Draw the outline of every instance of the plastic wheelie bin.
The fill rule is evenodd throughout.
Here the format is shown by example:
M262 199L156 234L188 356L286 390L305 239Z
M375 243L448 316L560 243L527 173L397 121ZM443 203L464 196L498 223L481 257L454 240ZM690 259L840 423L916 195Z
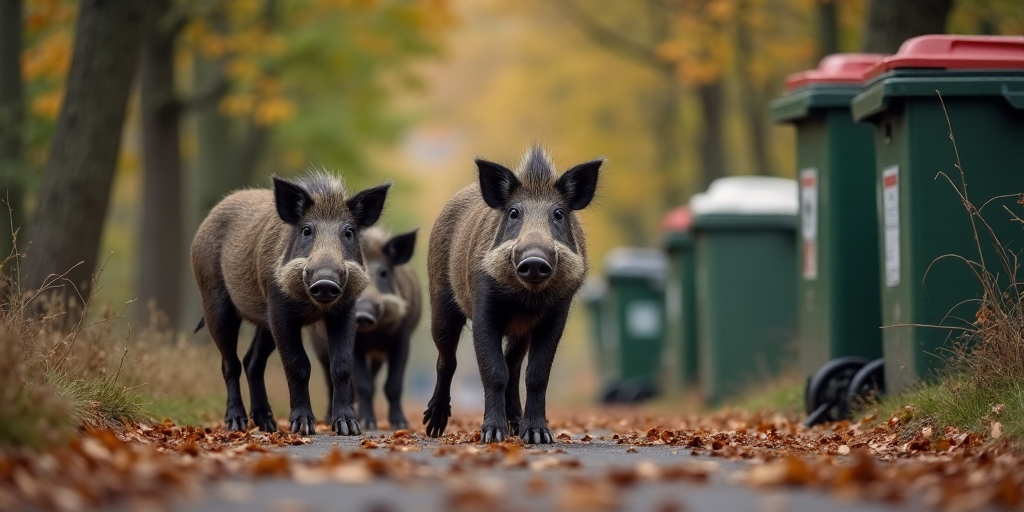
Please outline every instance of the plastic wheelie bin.
M605 400L617 402L637 402L656 396L659 391L658 383L662 367L665 332L664 295L667 262L663 252L653 248L617 247L608 252L604 267L607 286L601 314L604 331L601 336L606 345L609 364L613 369L612 380L605 389Z
M844 418L849 408L846 402L848 385L859 371L871 361L882 357L882 344L876 201L873 175L874 163L874 133L870 126L853 122L849 102L861 91L863 72L886 56L881 54L834 54L824 58L816 69L793 74L787 78L785 95L769 104L775 122L792 124L796 128L797 160L800 202L799 253L800 268L798 309L800 363L807 380L805 403L810 423Z
M906 40L895 55L885 58L865 73L864 91L852 100L853 119L870 123L874 129L876 194L878 199L883 335L886 388L900 391L932 376L942 365L942 352L959 332L948 327L968 327L977 312L983 286L963 258L984 264L1006 284L1006 273L995 250L993 233L1005 248L1019 255L1024 244L1020 224L1012 221L1004 206L1012 203L1024 189L1024 37L962 36L930 35ZM971 209L979 209L992 232L971 215ZM973 207L965 206L963 194ZM950 140L950 124L955 143Z
M604 326L610 321L603 313L605 300L607 293L607 285L603 278L589 275L580 291L580 296L587 312L589 337L593 346L595 362L598 376L601 382L600 398L601 402L608 402L612 400L617 392L617 371L614 365L613 355L605 334L609 329ZM613 323L611 328L615 328Z
M668 258L668 277L665 288L666 328L666 353L672 360L669 365L671 375L669 379L673 390L685 390L696 386L698 370L693 236L690 230L692 219L688 206L684 205L669 211L662 219L663 245Z
M770 177L744 176L721 178L713 181L706 192L695 195L690 201L695 247L696 293L700 392L708 404L715 405L777 375L795 353L796 331L796 229L798 206L797 184L794 180Z

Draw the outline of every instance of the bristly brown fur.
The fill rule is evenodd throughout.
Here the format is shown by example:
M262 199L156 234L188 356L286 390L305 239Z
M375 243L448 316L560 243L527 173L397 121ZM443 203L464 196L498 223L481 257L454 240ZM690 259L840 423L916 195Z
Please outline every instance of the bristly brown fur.
M524 291L524 300L540 303L571 295L580 287L588 271L587 251L584 230L575 214L570 217L570 227L577 246L575 253L560 243L556 245L558 258L556 276L539 288L529 291L515 275L511 260L511 250L514 243L491 247L504 212L489 208L481 198L479 184L471 184L456 193L439 215L430 237L428 253L428 276L431 290L449 283L459 306L468 317L472 317L472 299L476 272L485 272L514 290ZM559 197L554 185L557 179L555 168L546 152L538 146L534 146L525 153L515 173L523 185L517 195L522 197L545 198Z
M559 177L546 151L535 145L528 150L515 171L483 159L476 159L479 181L458 191L442 210L432 230L428 250L429 291L432 309L431 333L438 351L436 386L423 416L428 436L436 437L444 433L451 411L451 388L460 334L468 319L472 321L473 342L484 391L484 420L480 430L483 443L500 442L511 433L530 443L550 443L554 441L545 416L545 396L553 359L567 319L573 295L579 289L588 270L585 235L575 212L587 207L593 199L603 158L574 166ZM529 353L526 377L527 398L524 410L519 391L522 364Z

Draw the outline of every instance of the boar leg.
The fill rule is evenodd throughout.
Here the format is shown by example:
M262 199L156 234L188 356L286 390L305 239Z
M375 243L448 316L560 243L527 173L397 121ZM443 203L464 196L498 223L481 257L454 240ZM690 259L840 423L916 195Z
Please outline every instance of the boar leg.
M248 417L245 410L240 390L240 379L242 371L242 366L237 355L237 345L240 326L242 321L225 289L219 293L215 293L218 297L204 297L204 317L208 328L222 357L222 374L227 388L227 404L225 416L226 429L236 431L245 431L248 426Z
M374 382L367 367L368 359L364 348L357 345L354 349L354 355L352 377L356 392L355 397L358 404L358 416L363 429L366 430L376 430L377 426L373 406Z
M403 388L403 379L409 352L408 333L402 331L399 338L388 355L388 371L384 387L384 392L389 404L388 420L391 430L408 429L408 422L402 408L401 400Z
M546 393L555 352L562 335L568 314L568 305L559 305L552 308L534 330L529 350L529 358L526 374L526 388L527 394L525 411L520 434L524 443L553 443L553 438L547 424L546 413Z
M520 385L521 367L529 345L529 337L510 337L505 352L505 361L508 368L509 376L505 391L505 403L506 417L508 421L510 435L515 436L520 434L520 423L523 413L520 395Z
M328 419L333 431L340 435L360 435L361 430L353 408L354 381L353 374L355 364L354 359L355 323L353 306L348 306L340 312L325 319L328 342L329 357L334 390L331 407L333 416Z
M331 409L333 398L333 381L331 377L329 360L328 347L326 340L322 342L316 339L312 345L316 356L323 370L327 389L327 408L325 417L329 419L332 415ZM309 336L319 337L320 333L318 329L312 329Z
M477 278L484 283L478 283L476 296L474 300L474 312L472 320L473 340L476 357L484 391L484 417L481 429L481 436L484 443L502 442L508 435L508 424L505 407L505 394L509 380L510 373L502 352L502 340L507 323L508 305L497 304L497 300L491 296L490 290L499 286L493 279Z
M424 413L423 422L427 426L426 431L430 437L438 437L443 434L451 414L450 395L451 385L457 363L456 352L463 327L465 326L466 318L459 307L450 288L443 288L431 295L432 315L431 327L433 340L438 351L438 357L436 366L437 378L433 394Z
M275 349L274 341L269 331L261 327L256 327L252 342L243 359L244 366L250 390L250 404L253 423L261 430L267 432L273 432L278 430L277 425L270 406L265 385L265 373L267 361Z
M282 361L289 390L290 412L289 420L291 433L298 433L304 435L314 435L316 421L311 408L308 388L311 369L311 365L302 344L301 333L301 322L284 311L284 307L277 308L270 306L270 319L272 334Z

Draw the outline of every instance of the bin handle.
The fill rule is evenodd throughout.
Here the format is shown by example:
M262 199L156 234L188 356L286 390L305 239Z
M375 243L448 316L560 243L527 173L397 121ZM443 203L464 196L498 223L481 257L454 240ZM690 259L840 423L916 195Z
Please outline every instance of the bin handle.
M1007 83L1002 86L1002 94L1011 106L1015 108L1024 110L1024 90L1012 90Z

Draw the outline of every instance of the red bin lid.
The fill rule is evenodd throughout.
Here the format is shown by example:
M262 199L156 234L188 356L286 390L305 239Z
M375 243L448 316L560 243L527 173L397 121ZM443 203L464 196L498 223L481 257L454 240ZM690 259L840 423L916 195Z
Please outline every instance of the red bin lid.
M1024 69L1024 36L974 36L952 35L924 35L905 40L897 53L884 59L869 69L864 76L866 80L895 69L903 68L980 69Z
M817 68L790 74L787 78L785 87L787 91L796 89L810 84L817 83L843 84L858 85L862 83L864 72L887 56L883 54L863 53L840 53L826 56L821 60Z
M688 205L682 205L671 210L662 217L661 226L664 231L689 231L692 220L692 216Z

